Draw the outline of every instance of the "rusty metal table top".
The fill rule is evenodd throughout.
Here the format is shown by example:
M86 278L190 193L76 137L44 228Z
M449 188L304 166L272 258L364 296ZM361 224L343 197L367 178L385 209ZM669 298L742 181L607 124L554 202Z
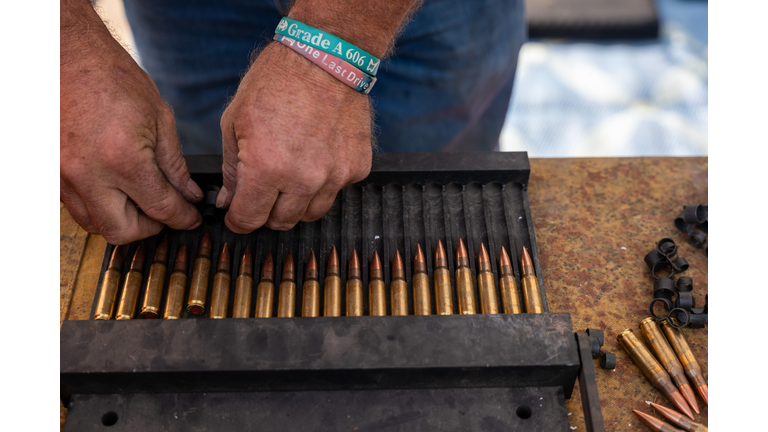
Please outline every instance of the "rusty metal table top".
M597 369L597 382L607 431L644 431L648 430L632 413L632 408L652 414L648 401L670 406L663 395L651 385L618 344L615 336L627 328L636 329L639 322L648 316L647 307L652 297L653 279L643 259L659 239L670 236L679 245L678 254L688 261L690 268L684 275L692 277L697 305L702 305L708 290L708 261L703 251L688 245L685 235L675 229L673 222L685 204L708 204L708 161L706 157L687 158L655 157L651 158L601 158L531 159L531 174L528 191L550 311L570 312L576 332L591 328L604 329L606 336L605 349L618 355L616 370ZM60 228L60 271L61 319L88 320L106 244L101 236L87 234L74 222L65 208L61 205ZM708 377L708 328L694 329L687 328L683 332ZM580 398L576 394L566 402L571 430L585 431ZM695 420L708 425L708 407L699 399L701 414ZM60 405L62 428L67 411Z

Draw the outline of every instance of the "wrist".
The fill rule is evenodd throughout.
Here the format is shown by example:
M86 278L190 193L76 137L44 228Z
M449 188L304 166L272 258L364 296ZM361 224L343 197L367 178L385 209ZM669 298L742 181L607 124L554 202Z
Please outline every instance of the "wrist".
M269 64L281 65L282 69L280 76L285 80L284 85L290 88L299 85L309 91L317 94L318 99L333 99L337 100L341 98L354 97L367 98L367 95L354 90L298 53L278 42L273 41L263 50L258 58Z
M289 13L287 17L332 34L379 58L384 57L387 52L396 33L411 11L416 0L397 0L362 2L348 2L332 0L298 0Z

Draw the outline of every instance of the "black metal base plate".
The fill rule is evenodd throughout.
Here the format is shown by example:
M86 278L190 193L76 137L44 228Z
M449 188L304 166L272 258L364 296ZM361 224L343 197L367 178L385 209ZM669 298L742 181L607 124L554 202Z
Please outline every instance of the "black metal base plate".
M147 431L154 430L190 432L195 431L381 431L569 431L563 391L561 387L526 387L520 388L408 389L394 390L210 393L91 395L73 395L64 431Z

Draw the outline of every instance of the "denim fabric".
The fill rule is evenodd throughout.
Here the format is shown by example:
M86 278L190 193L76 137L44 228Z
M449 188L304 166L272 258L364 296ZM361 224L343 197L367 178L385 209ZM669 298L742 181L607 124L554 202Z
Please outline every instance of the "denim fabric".
M522 0L427 0L397 38L393 55L382 61L377 82L371 94L375 111L379 146L382 151L460 151L496 149L510 99L518 53L526 35ZM125 0L125 7L143 67L155 81L161 94L174 110L183 151L187 154L221 153L220 118L228 100L234 95L241 77L247 69L250 55L259 45L268 43L281 16L286 15L288 0Z

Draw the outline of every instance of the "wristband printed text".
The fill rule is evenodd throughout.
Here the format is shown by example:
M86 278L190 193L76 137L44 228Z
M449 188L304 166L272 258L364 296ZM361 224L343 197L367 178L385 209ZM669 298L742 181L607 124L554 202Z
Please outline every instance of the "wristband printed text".
M352 65L334 55L322 52L309 45L278 34L275 34L273 39L297 52L334 76L348 86L361 93L368 94L371 90L377 79L377 78L362 72Z
M333 35L284 16L279 23L275 31L276 33L293 39L309 45L316 49L338 57L350 63L360 70L375 76L378 70L381 60L355 46Z

